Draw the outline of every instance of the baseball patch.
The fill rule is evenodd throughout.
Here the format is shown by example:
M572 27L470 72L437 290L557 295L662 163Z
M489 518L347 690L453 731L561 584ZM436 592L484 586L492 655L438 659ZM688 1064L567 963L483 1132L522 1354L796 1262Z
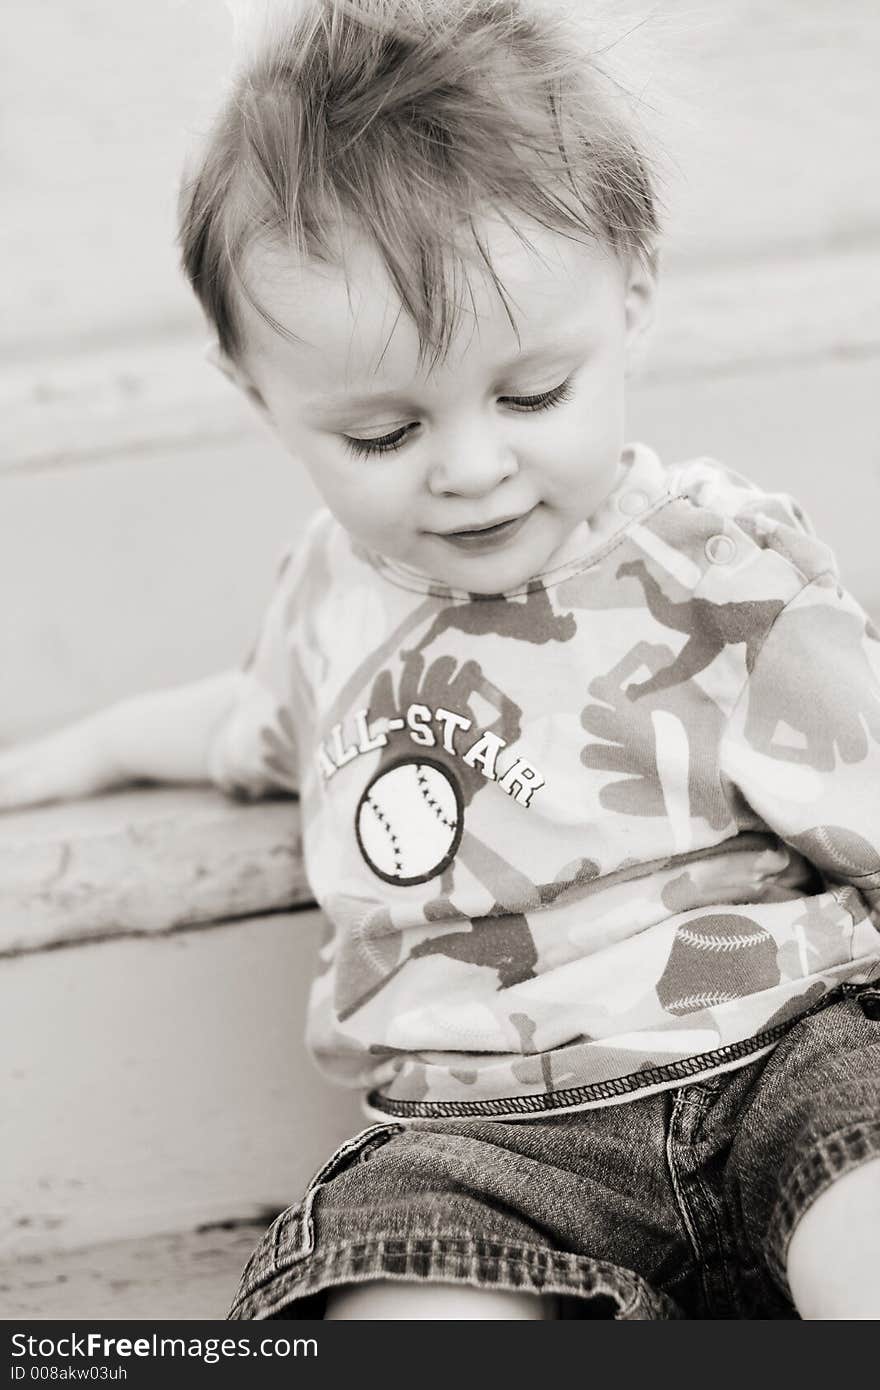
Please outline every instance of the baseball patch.
M458 849L463 829L463 801L460 790L449 770L440 762L425 757L402 760L382 770L367 786L357 807L355 827L359 848L370 869L384 881L404 886L425 882L437 876L448 866Z

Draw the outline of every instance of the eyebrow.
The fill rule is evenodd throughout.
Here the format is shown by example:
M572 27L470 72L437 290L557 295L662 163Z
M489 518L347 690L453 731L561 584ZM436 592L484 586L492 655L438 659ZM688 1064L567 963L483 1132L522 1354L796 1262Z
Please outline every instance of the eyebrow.
M330 394L317 396L308 402L308 408L322 413L328 412L368 410L386 406L412 407L412 393L405 390L390 390L381 392L352 394ZM583 334L576 337L560 338L552 343L534 348L499 365L492 375L499 377L511 371L543 364L550 364L566 356L574 350L575 346L583 344Z

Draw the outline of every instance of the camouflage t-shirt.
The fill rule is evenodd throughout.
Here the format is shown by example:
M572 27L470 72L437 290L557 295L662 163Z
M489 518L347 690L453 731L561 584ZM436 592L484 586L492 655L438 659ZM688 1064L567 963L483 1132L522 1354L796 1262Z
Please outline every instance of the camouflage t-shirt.
M235 708L213 747L214 777L225 790L255 796L277 787L300 793L307 875L329 925L310 1004L308 1040L322 1070L368 1092L367 1110L381 1116L483 1115L513 1118L626 1099L752 1060L838 984L880 974L880 637L837 579L833 559L789 497L769 494L708 459L667 470L651 450L637 445L623 453L620 484L571 540L557 568L502 596L458 593L357 546L325 511L284 566Z

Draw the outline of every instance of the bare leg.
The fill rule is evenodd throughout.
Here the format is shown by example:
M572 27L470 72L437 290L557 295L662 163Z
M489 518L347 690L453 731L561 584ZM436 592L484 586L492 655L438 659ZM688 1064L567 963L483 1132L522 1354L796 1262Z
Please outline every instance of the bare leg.
M876 1258L880 1239L880 1158L849 1171L820 1195L797 1224L789 1245L787 1259L787 1276L796 1307L803 1319L880 1320L880 1267Z
M325 1320L498 1320L521 1319L542 1320L556 1317L556 1299L531 1294L451 1284L375 1281L329 1291Z

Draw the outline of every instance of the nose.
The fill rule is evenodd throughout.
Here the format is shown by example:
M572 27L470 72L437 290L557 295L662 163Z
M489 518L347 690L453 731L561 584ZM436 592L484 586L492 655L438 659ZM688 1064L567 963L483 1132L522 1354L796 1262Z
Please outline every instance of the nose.
M501 483L518 472L518 464L516 454L501 430L488 423L481 423L446 434L437 440L436 451L428 470L428 488L433 495L478 498L491 494Z

